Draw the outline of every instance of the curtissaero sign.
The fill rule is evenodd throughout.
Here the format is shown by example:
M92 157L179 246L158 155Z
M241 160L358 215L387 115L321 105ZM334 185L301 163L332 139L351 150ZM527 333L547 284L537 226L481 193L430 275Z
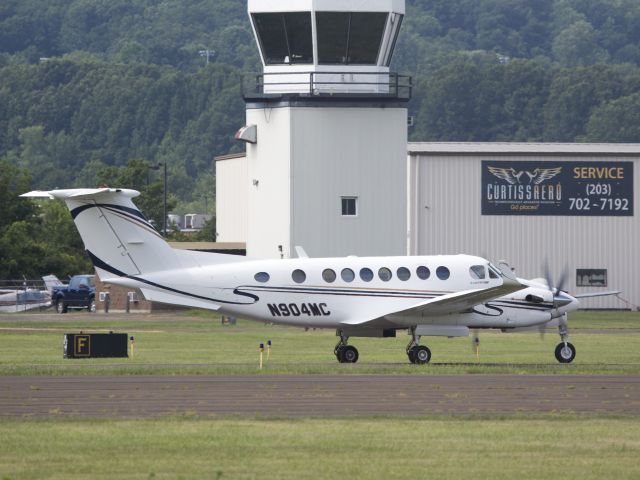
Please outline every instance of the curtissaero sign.
M481 162L482 198L482 215L550 215L573 216L633 216L633 162L586 162L564 161L499 161L485 160Z

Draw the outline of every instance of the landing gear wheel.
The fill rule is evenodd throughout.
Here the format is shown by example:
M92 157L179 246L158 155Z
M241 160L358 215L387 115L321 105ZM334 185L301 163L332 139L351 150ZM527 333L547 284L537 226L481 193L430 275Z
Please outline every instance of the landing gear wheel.
M55 304L55 309L57 313L67 313L67 307L65 304L64 300L60 298L60 299L57 300Z
M416 364L425 364L429 363L431 356L431 352L429 348L423 345L419 345L413 347L408 350L408 356L411 363Z
M574 359L576 355L576 350L574 346L570 343L566 343L562 342L563 343L558 344L555 350L555 356L559 363L571 363Z
M357 349L350 345L338 347L336 355L340 363L356 363L359 357Z
M426 364L430 362L431 356L431 352L429 348L423 345L415 347L414 362L416 364Z
M414 346L407 350L407 355L411 363L413 364L417 363L415 362L416 348L418 347Z

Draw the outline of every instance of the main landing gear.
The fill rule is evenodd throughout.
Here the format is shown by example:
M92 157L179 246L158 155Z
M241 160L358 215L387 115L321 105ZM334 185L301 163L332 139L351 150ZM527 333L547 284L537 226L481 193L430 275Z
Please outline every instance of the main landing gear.
M344 335L340 330L336 333L340 336L340 340L336 346L334 350L337 360L341 363L356 363L359 357L358 350L353 346L347 344L348 340L348 336Z
M431 352L429 348L423 345L419 345L420 340L420 336L416 334L416 330L414 326L410 330L411 340L407 346L406 351L409 359L411 363L416 364L426 364L430 361L431 357Z
M568 342L569 337L567 324L566 313L560 318L559 327L559 333L561 338L561 342L556 347L555 352L555 356L559 363L571 363L574 359L576 355L576 351L575 346Z

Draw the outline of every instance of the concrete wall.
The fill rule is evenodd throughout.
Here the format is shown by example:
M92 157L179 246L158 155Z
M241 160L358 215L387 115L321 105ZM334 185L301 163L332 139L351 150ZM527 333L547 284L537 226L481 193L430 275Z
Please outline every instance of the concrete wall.
M379 255L402 255L406 250L406 134L406 108L311 106L285 106L276 108L255 108L247 110L247 124L257 124L258 143L247 147L248 212L247 217L247 256L259 258L279 258L281 244L283 257L292 256L293 246L302 245L310 256ZM342 216L341 196L358 197L358 216ZM235 177L221 171L220 188ZM228 213L223 213L224 205L218 202L218 218L232 218Z
M310 256L383 255L403 255L406 249L406 169L407 111L403 108L342 108L291 108L292 168L292 238L295 245L302 245ZM341 196L357 197L357 216L342 216Z

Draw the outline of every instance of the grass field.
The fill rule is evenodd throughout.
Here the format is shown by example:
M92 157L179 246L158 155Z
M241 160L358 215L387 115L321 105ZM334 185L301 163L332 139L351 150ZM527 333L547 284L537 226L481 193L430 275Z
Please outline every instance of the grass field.
M337 478L382 479L430 478L439 479L531 479L552 478L575 479L637 479L640 475L640 440L639 421L621 418L577 417L563 418L546 416L537 418L351 419L313 419L291 420L169 418L160 420L49 421L1 422L0 479L111 479L115 478L150 479L256 479L260 478L303 479L332 479Z
M153 315L55 314L4 316L0 318L0 375L165 374L227 374L256 373L258 364L258 344L270 340L274 343L270 358L262 372L268 374L325 373L397 373L408 374L505 373L640 374L640 312L578 312L570 318L571 340L578 352L573 365L559 365L552 352L559 339L556 331L549 331L542 340L536 332L511 334L489 331L481 333L480 357L476 358L469 338L424 337L423 341L432 349L432 363L426 366L409 365L404 349L409 337L401 333L394 339L352 338L351 342L360 350L360 361L355 365L339 365L332 354L336 339L333 331L282 327L240 320L236 326L222 326L218 316L195 312L178 318L170 314ZM135 337L134 358L66 360L62 358L62 333L81 331L123 331Z
M91 419L0 420L0 480L49 479L297 479L467 479L640 479L640 416L525 414L517 416L478 416L268 419L260 418L179 416L137 420ZM605 373L640 374L640 312L579 312L570 319L572 339L579 353L572 365L557 365L552 353L559 335L549 331L541 342L538 333L520 334L482 333L479 361L472 350L470 339L425 338L433 353L432 364L421 366L408 365L404 352L407 336L390 339L352 338L360 351L360 362L355 365L339 365L332 354L336 339L332 331L307 331L242 321L234 326L222 326L218 317L194 312L177 318L172 315L21 315L0 317L0 375L191 374L258 373L258 343L273 340L272 357L262 370L263 374L328 373L454 374L459 373L544 373L567 374ZM80 331L122 331L135 336L135 356L128 359L66 360L62 359L62 333Z

